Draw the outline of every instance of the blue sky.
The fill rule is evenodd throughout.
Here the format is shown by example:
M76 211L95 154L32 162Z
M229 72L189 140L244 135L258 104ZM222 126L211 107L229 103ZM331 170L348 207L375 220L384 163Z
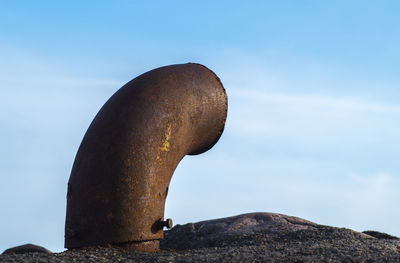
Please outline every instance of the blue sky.
M63 1L0 1L0 161L0 205L1 209L0 250L26 243L35 243L56 251L63 251L66 187L71 167L82 137L94 116L107 99L124 84L136 76L153 68L170 64L192 62L202 63L216 72L224 83L229 99L228 118L224 134L213 149L202 155L185 157L174 174L170 188L165 215L180 224L201 220L257 211L277 212L300 217L322 224L351 228L360 231L372 229L400 236L400 227L397 222L400 215L400 170L397 159L400 154L400 88L400 19L398 15L400 4L396 1L198 1Z

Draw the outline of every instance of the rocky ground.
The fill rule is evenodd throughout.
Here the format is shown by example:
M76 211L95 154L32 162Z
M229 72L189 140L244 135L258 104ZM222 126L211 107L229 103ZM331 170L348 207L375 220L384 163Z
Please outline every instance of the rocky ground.
M279 214L267 213L253 213L232 217L179 225L170 230L165 232L165 237L161 242L162 251L153 253L126 252L112 247L94 247L82 249L76 249L60 253L32 252L19 254L7 253L0 255L0 262L400 262L400 239L383 233L368 231L362 233L347 229L320 225L298 218Z

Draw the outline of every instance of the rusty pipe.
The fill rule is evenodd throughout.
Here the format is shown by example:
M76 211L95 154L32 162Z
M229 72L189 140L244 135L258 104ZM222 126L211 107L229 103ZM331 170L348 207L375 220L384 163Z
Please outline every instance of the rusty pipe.
M212 71L200 64L189 63L163 67L152 70L137 77L126 84L111 97L100 110L90 125L82 141L76 156L68 183L67 204L65 231L65 248L71 248L109 244L121 246L128 249L147 251L159 250L158 240L163 238L163 225L168 225L173 222L164 221L164 208L170 181L174 171L181 160L186 154L193 155L203 153L212 147L219 139L223 131L227 114L227 97L221 81Z

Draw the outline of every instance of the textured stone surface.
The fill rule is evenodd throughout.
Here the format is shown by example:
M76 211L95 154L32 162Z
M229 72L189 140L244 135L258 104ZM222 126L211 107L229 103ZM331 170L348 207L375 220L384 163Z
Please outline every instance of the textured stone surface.
M223 244L235 241L235 239L255 234L270 233L278 233L282 234L302 230L314 230L318 228L318 224L296 217L273 213L249 213L225 218L203 221L196 223L190 223L183 225L178 225L169 231L165 232L164 240L161 241L161 248L168 249L180 249L201 248L219 246Z
M362 233L366 234L379 239L391 239L398 240L399 238L388 234L376 231L363 231Z
M165 233L165 238L161 243L162 251L153 253L126 252L112 247L94 247L50 254L34 253L0 255L0 262L400 262L400 240L392 237L388 238L384 235L379 235L379 238L366 234L343 228L339 228L320 225L298 218L278 214L264 213L255 213L220 219L205 221L177 226Z
M40 253L52 253L51 251L41 246L36 245L32 244L27 244L19 246L18 246L7 249L2 253L5 254L16 254L31 253L35 252Z

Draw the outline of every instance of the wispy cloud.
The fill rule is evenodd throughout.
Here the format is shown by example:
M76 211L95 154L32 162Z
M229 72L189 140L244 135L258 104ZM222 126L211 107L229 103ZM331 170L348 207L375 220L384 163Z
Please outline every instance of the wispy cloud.
M400 116L400 106L381 102L369 101L355 97L346 98L308 94L275 93L261 90L250 90L229 89L231 106L228 124L233 131L239 135L244 136L275 137L286 137L287 139L308 142L312 141L322 144L337 142L344 142L379 141L385 138L387 140L392 139L397 141L400 128L396 121Z
M42 58L38 58L6 46L1 46L0 53L2 59L0 62L0 77L2 84L0 90L0 96L2 99L0 106L0 114L1 126L8 130L16 128L29 127L33 130L40 130L43 132L60 129L65 129L66 126L75 127L76 123L74 120L78 120L77 116L84 116L93 117L94 111L100 108L106 99L119 87L124 84L122 80L114 79L108 76L103 77L80 74L71 70L71 65L67 65L55 64Z
M325 109L341 111L362 111L395 114L400 114L400 105L389 105L381 103L369 102L354 98L353 99L345 98L339 98L315 95L295 94L286 94L272 93L258 90L240 89L230 89L230 94L242 98L250 99L255 102L266 104L274 104L278 103L286 106L290 106L290 109L295 109L298 111L308 111L310 112L321 109Z

